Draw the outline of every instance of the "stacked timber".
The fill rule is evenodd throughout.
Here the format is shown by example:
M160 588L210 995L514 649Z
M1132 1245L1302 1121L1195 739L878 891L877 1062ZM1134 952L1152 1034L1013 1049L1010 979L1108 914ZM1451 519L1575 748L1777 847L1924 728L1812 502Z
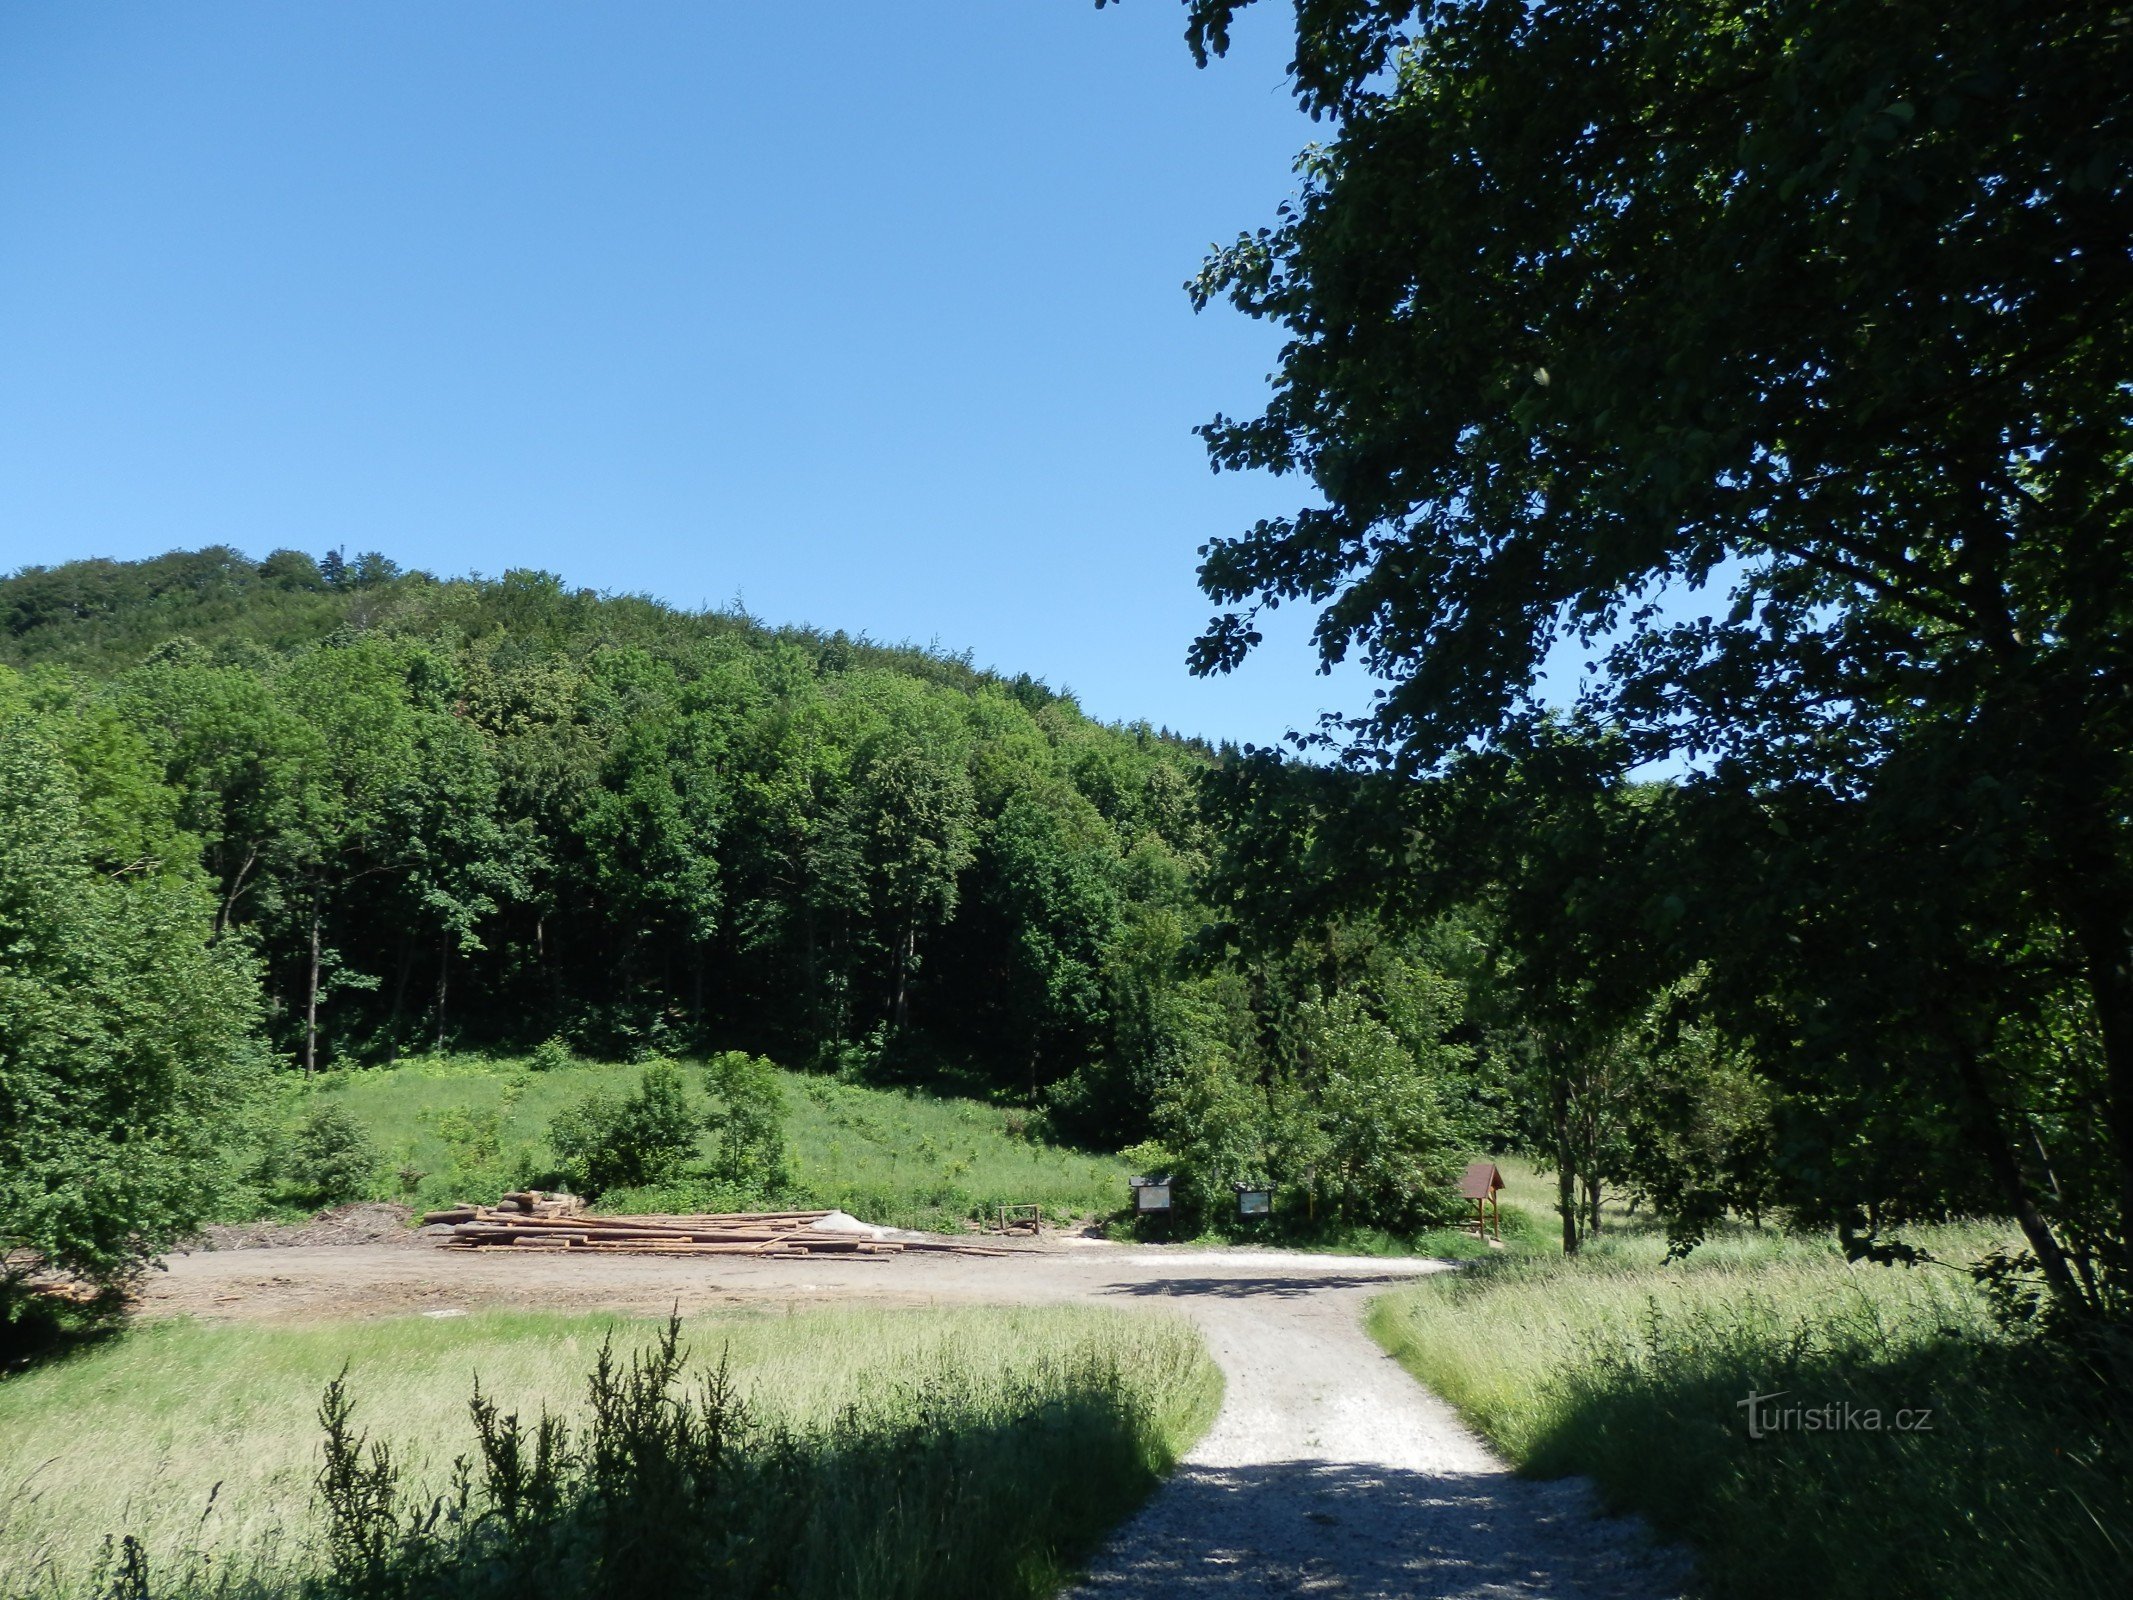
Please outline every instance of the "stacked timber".
M462 1206L426 1214L425 1223L450 1225L451 1232L441 1247L472 1250L599 1252L670 1255L739 1255L776 1259L827 1256L877 1260L913 1251L990 1255L1005 1253L949 1239L885 1239L866 1233L818 1228L832 1212L806 1211L612 1217L575 1211L541 1211L538 1201L522 1206L523 1196L510 1195L497 1207Z

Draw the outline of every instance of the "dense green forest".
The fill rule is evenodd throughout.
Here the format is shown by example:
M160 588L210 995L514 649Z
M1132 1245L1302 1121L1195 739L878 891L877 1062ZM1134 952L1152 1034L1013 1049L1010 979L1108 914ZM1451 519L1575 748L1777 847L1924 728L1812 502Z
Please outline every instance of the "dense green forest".
M128 815L155 814L196 841L216 894L215 929L241 938L260 958L270 1040L309 1067L450 1045L528 1045L556 1033L605 1056L733 1043L810 1065L895 1046L1036 1091L1090 1063L1144 1050L1154 981L1194 922L1190 885L1208 846L1193 787L1211 752L1147 728L1105 729L1041 684L979 672L964 661L569 589L544 573L442 583L369 555L346 565L282 551L257 564L225 549L130 565L84 563L10 579L0 603L5 658L28 674L16 692L71 725L73 750L109 784L147 785L125 797Z

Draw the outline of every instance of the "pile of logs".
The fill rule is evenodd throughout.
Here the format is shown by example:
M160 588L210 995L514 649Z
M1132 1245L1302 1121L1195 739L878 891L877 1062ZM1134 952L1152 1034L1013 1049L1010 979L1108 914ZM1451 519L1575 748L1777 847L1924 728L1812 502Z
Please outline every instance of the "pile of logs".
M832 1214L826 1211L755 1212L708 1215L602 1216L581 1212L574 1197L526 1192L505 1196L498 1207L462 1206L426 1214L425 1224L452 1226L443 1248L482 1250L601 1252L670 1255L741 1255L780 1260L824 1256L870 1259L927 1251L985 1255L1005 1253L949 1239L883 1239L869 1233L826 1230L813 1226Z

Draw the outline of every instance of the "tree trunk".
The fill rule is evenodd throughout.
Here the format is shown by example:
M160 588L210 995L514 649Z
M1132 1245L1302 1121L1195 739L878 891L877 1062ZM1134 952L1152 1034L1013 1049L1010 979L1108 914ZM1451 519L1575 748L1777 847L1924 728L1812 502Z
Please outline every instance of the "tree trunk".
M258 847L256 842L249 850L244 861L232 879L230 886L218 910L214 924L214 932L218 936L225 930L233 913L234 903L241 891L245 879L258 857Z
M2124 919L2094 912L2077 929L2088 967L2088 985L2094 1000L2105 1057L2104 1116L2117 1166L2119 1270L2133 1272L2133 949L2129 949Z
M307 1079L315 1073L317 1064L317 1014L321 972L321 909L315 896L311 907L304 1061L304 1068Z
M435 1029L434 1050L441 1054L445 1047L447 986L449 954L449 939L440 940L439 955L435 994Z
M2086 984L2094 1004L2105 1062L2103 1116L2116 1168L2116 1229L2103 1229L2117 1258L2105 1264L2114 1272L2133 1275L2133 893L2123 867L2129 848L2128 830L2114 811L2096 802L2113 788L2101 779L2122 757L2111 747L2096 757L2066 763L2058 805L2049 808L2045 830L2059 864L2058 903L2081 951Z
M825 1041L819 982L817 940L814 906L811 901L802 897L803 973L808 1018L814 1044L819 1049Z
M1569 1083L1559 1049L1550 1049L1554 1058L1551 1074L1551 1106L1558 1188L1558 1210L1562 1225L1563 1250L1566 1256L1577 1254L1580 1245L1576 1188L1576 1161L1571 1128Z
M908 1020L908 988L910 971L915 955L916 926L906 928L897 945L892 1013L893 1032L902 1033Z
M551 1022L558 1020L564 1015L565 1005L564 963L549 961L545 938L545 913L536 918L536 941L537 955L541 971L546 983Z
M410 980L415 953L412 939L403 933L400 943L394 990L388 1025L388 1062L396 1061L407 987Z
M2042 1213L2021 1168L1985 1079L1983 1068L1975 1052L1966 1047L1958 1051L1958 1075L1964 1098L1964 1122L1974 1146L1978 1149L2036 1256L2049 1286L2070 1307L2089 1308L2088 1301L2048 1220Z
M1599 1069L1589 1065L1576 1081L1572 1099L1577 1145L1576 1167L1583 1192L1584 1236L1588 1239L1598 1236L1601 1180L1599 1174L1601 1141L1602 1091Z

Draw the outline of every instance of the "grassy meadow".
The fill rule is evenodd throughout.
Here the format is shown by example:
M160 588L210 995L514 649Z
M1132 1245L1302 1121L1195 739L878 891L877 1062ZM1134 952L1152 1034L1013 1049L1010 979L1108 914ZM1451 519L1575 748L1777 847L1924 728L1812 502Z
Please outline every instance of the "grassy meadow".
M1509 1252L1385 1296L1372 1308L1370 1330L1417 1378L1449 1400L1516 1465L1539 1476L1588 1473L1613 1508L1635 1511L1696 1550L1707 1591L1722 1600L1915 1596L1943 1600L2120 1595L2133 1571L2133 1419L2098 1379L2102 1352L2086 1356L2005 1330L1961 1266L2006 1239L1995 1227L1947 1227L1918 1236L1942 1263L1909 1268L1849 1265L1830 1241L1741 1228L1668 1265L1657 1230L1629 1223L1573 1260L1544 1252ZM1778 1395L1755 1407L1760 1438L1749 1437L1746 1398Z
M844 1209L873 1222L905 1227L950 1228L987 1215L1000 1203L1037 1203L1055 1220L1116 1211L1127 1201L1126 1168L1114 1158L1055 1146L1026 1135L1027 1115L975 1100L936 1096L918 1090L877 1088L790 1071L781 1073L798 1202ZM627 1094L641 1072L635 1066L582 1064L535 1073L520 1059L441 1055L394 1066L336 1071L290 1087L283 1114L291 1124L323 1100L339 1104L363 1125L386 1160L373 1196L428 1208L463 1199L492 1201L499 1190L534 1180L555 1166L546 1131L558 1110L595 1089ZM657 1190L619 1192L602 1198L603 1209L649 1211L719 1208L722 1199L684 1183ZM701 1068L684 1063L692 1094L701 1093Z
M320 1393L344 1367L357 1429L390 1447L414 1499L448 1493L454 1457L476 1450L467 1405L473 1385L528 1420L544 1409L583 1425L590 1373L604 1339L626 1358L653 1344L661 1325L641 1320L492 1311L451 1319L402 1318L306 1327L152 1324L0 1384L0 1594L55 1597L97 1592L106 1537L138 1537L155 1591L201 1589L223 1580L240 1590L279 1591L322 1572L321 1516L312 1491L321 1459ZM793 1557L809 1577L795 1592L861 1595L1043 1594L1212 1419L1222 1383L1195 1334L1183 1322L1092 1308L839 1311L691 1319L681 1329L694 1372L727 1359L742 1397L759 1417L793 1430L811 1485L843 1485L789 1538L817 1541ZM840 1471L838 1458L881 1432L920 1421L928 1432L899 1439L895 1471ZM868 1550L835 1549L839 1528L866 1527Z

